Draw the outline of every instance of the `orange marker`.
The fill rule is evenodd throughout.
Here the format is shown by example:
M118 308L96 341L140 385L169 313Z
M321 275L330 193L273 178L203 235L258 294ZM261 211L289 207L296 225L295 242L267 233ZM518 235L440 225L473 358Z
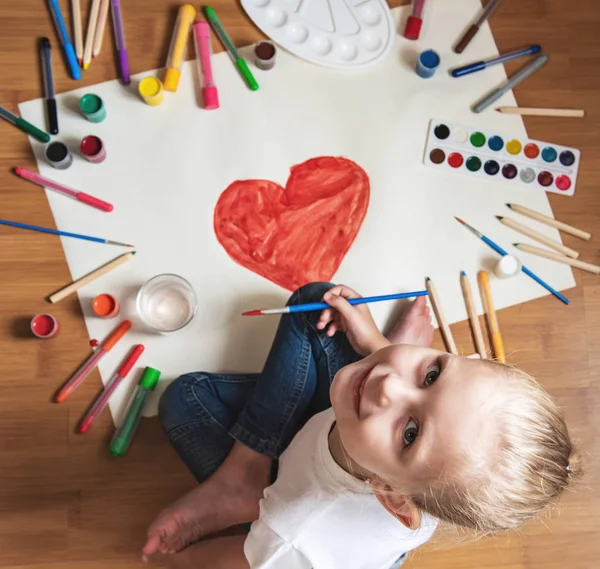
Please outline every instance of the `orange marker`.
M478 282L483 306L487 316L488 326L491 338L491 342L495 358L502 363L506 363L506 358L502 339L495 310L493 304L489 282L489 274L485 271L479 271L478 276Z
M131 321L125 319L110 335L82 365L64 385L57 394L55 400L58 403L65 401L68 396L76 389L96 366L102 357L111 350L120 339L131 329L132 325Z

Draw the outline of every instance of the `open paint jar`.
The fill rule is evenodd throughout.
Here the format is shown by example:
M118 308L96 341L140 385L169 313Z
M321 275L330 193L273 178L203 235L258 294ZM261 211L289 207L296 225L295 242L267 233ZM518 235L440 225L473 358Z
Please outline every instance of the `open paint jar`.
M165 334L179 331L189 324L195 315L198 307L196 294L190 283L180 276L173 274L163 274L154 277L145 283L141 288L137 296L136 304L138 313L145 324L157 332Z

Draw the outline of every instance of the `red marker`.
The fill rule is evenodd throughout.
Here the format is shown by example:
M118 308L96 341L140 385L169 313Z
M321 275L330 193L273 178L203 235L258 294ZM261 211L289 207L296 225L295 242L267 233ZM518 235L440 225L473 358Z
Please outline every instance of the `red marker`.
M102 392L98 397L82 420L79 426L79 433L84 433L88 431L94 421L107 405L110 397L135 364L145 349L143 345L136 345L120 368L111 378Z
M113 211L113 205L100 199L80 191L72 189L50 180L39 175L24 168L18 167L15 170L15 174L24 179L38 185L70 197L90 206L101 210L107 212Z
M125 320L111 334L82 365L60 390L54 400L58 403L63 402L83 381L96 366L102 357L111 350L118 341L129 331L132 326L131 321Z

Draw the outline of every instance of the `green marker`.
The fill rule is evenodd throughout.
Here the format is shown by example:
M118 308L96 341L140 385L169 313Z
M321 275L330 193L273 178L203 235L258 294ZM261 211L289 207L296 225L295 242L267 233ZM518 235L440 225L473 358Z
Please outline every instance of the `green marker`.
M50 141L50 135L36 127L22 118L17 116L0 106L0 116L8 121L24 132L32 136L41 142L46 143Z
M252 74L245 61L239 54L236 48L228 35L223 28L214 11L211 7L207 6L204 8L206 16L214 30L216 34L227 51L250 89L254 91L258 90L259 86L256 80Z
M148 394L155 389L162 372L150 367L146 367L138 385L131 397L124 415L124 419L122 424L115 433L109 447L109 451L113 456L120 457L126 453L138 427L141 418L141 414Z

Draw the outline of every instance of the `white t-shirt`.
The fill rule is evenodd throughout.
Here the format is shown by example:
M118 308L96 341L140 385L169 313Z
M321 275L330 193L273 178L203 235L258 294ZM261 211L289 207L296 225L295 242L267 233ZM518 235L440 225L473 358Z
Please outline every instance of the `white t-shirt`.
M280 457L278 476L274 484L265 489L260 505L260 517L253 525L244 545L245 555L252 569L389 569L401 555L421 545L431 537L437 525L437 519L423 514L419 530L409 530L382 507L368 485L350 475L337 465L329 450L328 437L335 418L333 412L329 409L311 418Z

